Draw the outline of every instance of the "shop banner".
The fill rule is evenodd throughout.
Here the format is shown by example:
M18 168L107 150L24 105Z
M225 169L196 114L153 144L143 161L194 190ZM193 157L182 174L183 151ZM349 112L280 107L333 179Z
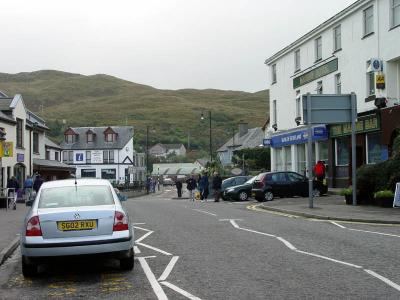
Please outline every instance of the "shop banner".
M395 208L400 208L400 183L397 183L396 186L395 196L393 206Z
M272 137L270 143L271 147L276 148L297 144L302 144L307 143L308 133L307 129L303 129L305 130L301 130L293 132L276 135ZM326 126L317 126L313 128L313 133L312 140L315 141L320 140L324 140L328 139L328 134Z
M0 157L13 157L13 142L1 142L0 145Z

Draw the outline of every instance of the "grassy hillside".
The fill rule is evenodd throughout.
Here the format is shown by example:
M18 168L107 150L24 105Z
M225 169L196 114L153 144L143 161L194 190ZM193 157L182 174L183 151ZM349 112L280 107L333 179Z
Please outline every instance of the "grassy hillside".
M209 89L205 90L186 89L180 90L160 90L149 86L138 84L102 74L89 76L49 70L26 73L10 74L0 73L0 89L9 95L22 94L25 102L29 109L46 119L53 131L53 135L61 139L62 126L77 126L134 125L139 138L138 143L143 143L146 124L154 127L155 131L151 133L150 143L159 142L182 142L186 144L189 130L191 145L195 148L207 151L208 139L208 122L200 121L200 114L211 109L213 116L213 138L215 147L221 145L232 133L232 128L236 129L238 121L243 120L248 122L252 126L262 126L268 115L268 91L253 93ZM66 120L66 125L62 125L62 120Z

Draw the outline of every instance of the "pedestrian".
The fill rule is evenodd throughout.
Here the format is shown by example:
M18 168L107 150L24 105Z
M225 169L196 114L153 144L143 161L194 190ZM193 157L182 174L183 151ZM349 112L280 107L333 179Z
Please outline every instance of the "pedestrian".
M318 161L316 165L314 167L314 172L315 176L318 181L323 182L325 178L326 169L325 165L323 161Z
M24 182L24 190L26 197L27 200L29 200L32 194L33 180L32 176L28 175L25 181Z
M208 191L209 185L208 178L207 174L204 174L199 181L199 185L198 183L200 194L200 199L202 200L206 200L208 196Z
M191 175L191 177L186 181L187 187L188 192L189 190L189 199L193 201L194 201L194 190L195 190L197 185L193 175Z
M222 179L219 175L218 172L214 172L214 175L212 183L212 187L214 191L214 196L215 202L219 202L219 201L221 194L222 183Z
M176 179L175 185L177 189L178 198L181 198L182 196L182 182L180 180Z
M33 189L37 194L39 190L44 181L43 180L40 174L37 174L37 175L34 181L33 185Z
M16 205L17 191L19 188L19 184L17 180L13 175L8 181L7 184L8 193L8 197L9 199L13 199L12 202L14 211L16 209ZM8 204L9 206L9 203Z

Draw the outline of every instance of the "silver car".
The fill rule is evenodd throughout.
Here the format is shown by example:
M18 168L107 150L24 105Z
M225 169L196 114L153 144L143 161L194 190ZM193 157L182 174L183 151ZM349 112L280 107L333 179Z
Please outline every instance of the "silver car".
M114 257L120 259L120 267L124 270L132 270L134 263L134 254L133 250L134 240L134 233L127 213L123 208L115 191L107 180L93 179L73 179L43 183L35 199L26 204L32 206L25 219L20 241L22 258L22 271L24 276L33 276L37 274L37 265L55 257L94 254Z

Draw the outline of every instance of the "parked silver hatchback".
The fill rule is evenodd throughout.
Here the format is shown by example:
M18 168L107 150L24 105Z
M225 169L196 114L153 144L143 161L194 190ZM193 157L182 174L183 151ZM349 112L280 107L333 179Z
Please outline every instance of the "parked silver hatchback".
M37 274L38 264L45 262L52 258L61 256L98 255L116 258L120 260L120 267L124 270L132 270L134 263L134 254L133 250L134 240L134 233L127 213L123 208L117 195L108 180L92 179L72 179L43 183L35 199L26 204L32 206L25 219L21 237L22 271L24 276L33 276Z

